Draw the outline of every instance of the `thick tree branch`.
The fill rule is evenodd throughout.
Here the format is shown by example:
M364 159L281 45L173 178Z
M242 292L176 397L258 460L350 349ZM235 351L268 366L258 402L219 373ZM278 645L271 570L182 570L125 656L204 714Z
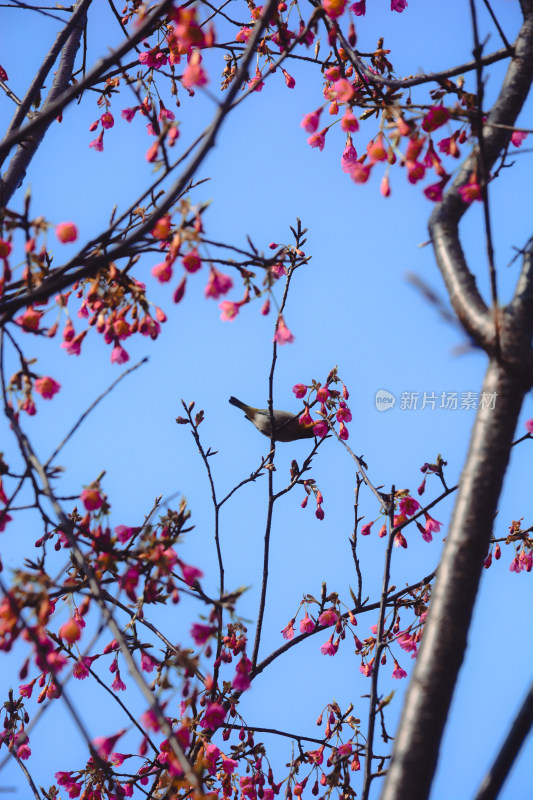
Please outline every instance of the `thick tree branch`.
M467 182L476 166L476 154L472 154L466 161L442 202L437 205L429 220L429 229L438 265L443 277L454 309L460 321L474 340L490 354L497 354L496 333L493 316L489 311L476 286L475 279L466 262L459 238L458 227L461 218L469 206L464 203L458 189ZM499 155L509 142L510 129L499 125L512 126L524 104L529 92L533 78L533 3L529 2L529 11L515 44L515 58L511 61L498 98L489 115L483 133L487 171L491 169ZM533 370L533 361L530 353L528 368Z
M9 138L10 132L17 129L28 110L35 95L39 90L45 75L51 68L57 55L59 42L64 42L59 67L54 77L52 87L40 113L46 115L47 111L64 93L71 81L76 56L87 18L87 10L92 0L81 0L75 12L57 39L55 44L44 63L37 77L18 109L5 138ZM50 116L35 134L24 138L19 144L5 174L0 182L0 205L6 206L14 193L23 180L27 169L54 118Z
M436 766L443 731L463 657L483 564L491 539L493 522L509 458L513 436L524 396L533 382L533 357L531 352L532 266L531 245L526 254L515 297L509 307L496 310L500 327L500 341L496 342L496 327L476 288L474 278L467 265L458 237L458 224L466 209L458 190L470 177L476 163L474 154L465 163L458 177L431 217L430 230L438 264L446 283L454 309L468 331L491 357L483 386L484 397L495 396L495 407L483 403L478 411L463 472L419 654L405 701L392 759L381 800L424 800L428 797ZM512 126L526 99L533 79L533 1L522 2L526 17L516 43L516 56L510 65L499 96L487 120ZM508 143L509 131L487 125L483 131L487 169L491 168L499 154Z

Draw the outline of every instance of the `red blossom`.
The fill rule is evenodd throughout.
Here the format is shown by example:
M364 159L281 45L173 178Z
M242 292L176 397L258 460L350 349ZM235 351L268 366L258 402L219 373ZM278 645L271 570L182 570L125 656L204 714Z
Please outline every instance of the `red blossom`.
M36 379L34 385L34 389L45 399L51 399L60 390L61 386L59 383L49 376L43 376L43 377Z
M101 116L100 121L103 128L106 129L112 128L114 125L114 119L112 114L108 110Z
M192 248L182 259L182 264L188 273L194 273L201 268L202 264L199 254L196 248Z
M440 105L441 106L433 106L426 115L422 123L422 129L426 132L433 132L447 122L450 117L449 111L444 106Z
M70 222L64 222L57 225L55 231L56 235L60 242L65 243L76 241L78 237L78 231L77 227L74 223Z
M341 16L344 12L346 6L347 0L321 0L322 7L323 7L327 15L332 19L336 19Z
M469 204L475 200L481 201L481 190L476 177L475 173L472 173L469 182L460 187L458 191L461 196L461 198L465 204Z
M83 490L80 496L80 498L84 506L88 511L97 510L103 505L103 499L99 487L94 487L90 486Z

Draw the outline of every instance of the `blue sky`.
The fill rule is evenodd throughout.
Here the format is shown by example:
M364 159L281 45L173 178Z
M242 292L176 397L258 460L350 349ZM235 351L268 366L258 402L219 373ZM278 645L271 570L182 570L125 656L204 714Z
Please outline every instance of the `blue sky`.
M298 216L309 230L305 251L313 260L297 273L284 317L296 340L279 351L274 405L298 411L291 389L296 382L323 381L334 364L351 392L350 446L365 457L374 484L416 489L421 479L420 466L440 453L447 461L448 484L458 481L474 416L472 411L375 409L375 392L479 392L487 359L477 352L455 355L465 336L444 322L405 278L413 272L442 294L444 289L426 239L431 205L397 168L391 172L392 197L380 197L378 176L358 187L339 168L344 139L339 129L330 131L323 153L308 147L300 119L323 102L319 69L290 66L297 87L289 91L280 73L270 78L262 92L247 99L225 123L216 146L197 176L211 178L192 195L195 202L213 200L204 218L207 236L245 247L247 234L261 250L271 241L291 243L289 227ZM203 442L219 452L211 462L220 495L248 475L267 451L268 443L227 401L232 394L253 405L266 406L274 320L260 316L258 304L246 306L234 322L222 324L216 304L203 298L206 270L191 277L184 302L173 307L168 287L156 285L149 273L156 259L144 258L137 275L151 285L151 297L170 315L158 342L128 340L131 364L148 354L150 362L124 381L91 415L61 455L66 472L63 494L75 495L105 468L104 486L112 505L111 525L139 523L157 495L185 494L196 526L183 547L183 559L203 566L206 587L216 591L217 575L207 478L187 428L175 425L182 397L204 409ZM530 576L509 573L510 556L504 547L502 560L484 575L467 653L445 737L433 798L473 794L526 690L531 660ZM126 96L113 103L116 127L106 133L104 153L89 151L89 125L99 114L93 97L68 110L43 143L14 205L20 208L24 189L31 184L33 212L54 221L75 220L82 242L104 229L114 202L124 205L151 177L143 156L149 142L140 119L127 126L118 112L133 102ZM355 578L347 540L353 526L354 466L342 448L330 440L321 450L311 473L324 493L326 518L320 523L293 491L275 511L269 595L262 656L282 644L281 632L306 592L319 596L322 581L348 601ZM356 715L366 719L368 685L348 644L332 659L319 654L320 635L278 660L246 694L240 709L249 723L317 735L314 721L327 701L354 702ZM411 1L405 14L391 14L387 2L373 1L364 20L357 21L360 50L371 51L382 34L399 74L436 70L471 59L472 48L467 3ZM121 369L109 363L110 349L91 334L79 359L65 355L56 342L23 341L44 374L51 374L64 386L60 394L24 424L44 459L87 406L111 383ZM248 620L255 619L260 586L267 478L242 488L223 515L223 544L229 587L248 586L237 610ZM520 155L515 169L503 171L491 194L496 253L502 300L511 296L519 264L507 265L531 234L531 156ZM36 16L2 8L4 36L1 60L10 77L9 85L20 97L54 37L55 24ZM84 747L59 708L52 708L33 734L31 765L43 786L51 783L51 772L80 765ZM526 442L513 453L494 533L502 537L513 518L532 524L531 463ZM408 550L394 551L392 577L398 587L431 571L438 561L440 540L427 544L410 530ZM462 225L465 250L481 290L486 293L488 279L480 208L471 208ZM112 732L122 724L116 710L88 687L74 693L94 735ZM2 557L7 569L20 561L38 536L29 517L1 537ZM385 543L374 534L361 542L366 594L378 599ZM200 94L179 109L184 145L202 130L214 109L213 100ZM89 29L89 56L95 59L121 38L104 4ZM186 602L160 612L161 623L178 642L201 610ZM529 745L502 793L503 800L528 796L527 766L533 753ZM292 458L304 459L309 444L302 442L278 447L276 481L284 486ZM496 0L493 7L511 41L520 22L517 2ZM391 731L401 706L403 683L398 681L388 723ZM279 777L290 753L285 742L273 744ZM18 685L15 651L0 686ZM365 522L375 518L379 510L368 493L361 501ZM2 785L23 787L14 764L4 770ZM489 101L495 97L503 71L496 68L486 84ZM368 122L353 139L362 151L374 131ZM448 499L433 514L446 525L453 505ZM356 631L362 640L376 619L367 614ZM2 432L2 450L14 458L7 431ZM529 396L517 435L533 412ZM10 103L0 96L0 116L9 119ZM74 250L56 245L57 263ZM55 737L50 726L61 726L61 758ZM492 27L488 51L501 46ZM439 487L429 484L424 499L433 499ZM208 60L215 94L218 73ZM383 694L392 688L384 676ZM411 669L405 653L401 665Z

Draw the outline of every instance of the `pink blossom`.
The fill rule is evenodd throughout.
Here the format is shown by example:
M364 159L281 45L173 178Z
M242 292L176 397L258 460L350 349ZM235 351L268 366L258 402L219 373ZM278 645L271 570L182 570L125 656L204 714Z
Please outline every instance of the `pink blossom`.
M312 133L316 132L319 124L320 116L322 112L322 108L319 108L314 112L304 115L301 125L307 133Z
M190 632L193 639L196 645L201 645L205 644L212 635L216 632L216 628L212 626L198 623L194 623L191 628Z
M121 345L117 344L113 349L111 355L111 363L124 364L130 359L129 355L125 349Z
M204 290L205 297L216 299L230 291L233 286L233 281L231 277L218 271L215 267L211 267L209 280Z
M182 263L187 272L194 273L200 269L202 264L197 248L192 248L182 259Z
M341 129L346 132L356 132L359 128L359 124L357 118L353 114L350 108L347 108L343 117L341 120Z
M208 77L201 65L202 56L198 50L194 50L190 57L188 65L182 77L182 83L186 88L190 88L193 86L205 86L208 82Z
M252 664L244 653L236 666L236 671L232 683L233 688L238 691L245 691L250 688L251 682L250 675Z
M61 389L61 385L52 378L47 376L43 376L35 381L34 386L35 390L45 399L50 399Z
M31 683L22 685L19 686L19 692L20 696L30 698L32 695L33 689L35 682L35 678Z
M425 529L430 532L439 533L441 528L442 523L436 520L429 515L425 511L424 515L426 519Z
M442 180L436 183L426 186L423 191L424 195L432 202L440 202L442 199L444 189L449 179L448 174Z
M294 623L295 621L293 617L286 626L281 632L283 636L286 640L292 640L294 637Z
M256 66L255 76L247 82L247 87L252 90L259 92L261 92L264 85L262 79L262 75L258 67Z
M308 426L312 424L313 424L313 420L309 412L309 408L308 405L305 405L304 411L299 418L299 424Z
M370 535L371 529L374 523L374 521L373 521L362 526L361 531L361 535L366 536Z
M101 507L103 503L103 499L100 493L100 489L98 488L88 487L82 491L80 498L86 510L97 510Z
M321 0L322 7L323 7L326 13L331 19L335 19L341 16L344 12L346 6L347 0Z
M533 435L533 418L531 419L526 421L525 423L525 427L528 433Z
M344 172L349 174L357 162L357 153L355 148L353 144L350 134L347 139L347 142L341 157L341 167Z
M396 12L401 13L404 11L408 4L407 0L391 0L391 10Z
M344 422L348 423L352 421L352 415L350 410L344 401L339 402L339 408L336 414L336 418L338 422L344 421Z
M527 133L520 131L514 131L511 137L511 142L515 147L519 147L523 143L527 137Z
M316 625L314 621L310 618L306 612L305 616L300 622L300 629L301 633L311 633L315 629Z
M366 182L369 178L371 169L370 165L363 164L357 160L350 171L350 176L355 183L362 184Z
M218 703L210 703L205 710L204 716L201 721L201 726L211 730L215 730L223 724L226 713L223 707Z
M27 396L21 407L22 410L31 416L36 415L37 411L35 404L31 396Z
M118 540L122 543L124 543L130 539L134 533L134 529L130 527L123 525L117 525L114 530Z
M408 495L400 498L400 509L401 513L411 517L420 507L420 505L417 500Z
M374 662L375 658L371 659L367 664L363 661L360 666L360 672L367 677L370 677L372 674Z
M470 178L469 182L460 187L458 191L461 196L461 198L465 204L469 204L475 200L481 201L481 190L474 172Z
M107 761L114 747L119 738L125 733L125 728L113 736L105 737L98 737L94 739L92 743L96 751L102 760Z
M433 132L447 122L450 117L449 111L443 105L438 105L431 108L425 116L422 123L422 129L426 132Z
M397 547L401 547L405 549L407 549L408 545L407 541L401 532L397 532L395 535L394 540L394 546Z
M383 136L380 132L374 141L372 141L367 144L367 151L370 158L372 162L386 161L387 157L387 153Z
M104 130L102 129L100 133L96 139L89 143L89 147L94 149L97 152L102 152L104 148L103 144L103 140Z
M348 102L354 97L355 91L352 84L345 78L341 78L334 83L332 88L335 94L335 98L340 102Z
M364 16L366 13L366 0L360 0L352 4L350 8L356 16Z
M391 193L390 181L387 175L384 175L381 181L380 188L380 193L385 197L389 197Z
M64 222L57 225L55 231L56 235L60 242L64 243L73 242L78 238L78 231L77 227L74 223L70 222Z
M112 114L108 110L101 115L100 121L104 129L108 129L114 127L114 119Z
M173 270L172 265L170 261L166 260L157 264L151 269L151 273L159 282L163 283L167 282L172 278Z
M224 321L233 321L239 312L240 306L238 303L229 301L223 301L218 305L222 312L221 315L221 319Z
M313 431L314 435L320 438L324 438L328 434L329 430L328 424L325 420L321 419L315 423L313 427ZM301 417L300 420L301 422Z
M121 679L119 670L117 669L115 677L111 687L114 692L125 691L127 687L125 683Z
M322 654L331 656L335 655L338 649L338 642L335 644L333 641L333 633L328 641L322 645L320 649Z
M313 148L318 147L321 152L324 148L325 144L325 136L327 132L327 127L321 131L312 135L307 139L307 143Z
M187 564L179 559L178 563L181 568L184 580L190 586L194 586L197 580L203 577L203 572L199 569L192 565Z
M79 624L75 619L71 618L59 628L59 638L66 640L70 644L71 644L79 640L81 636L81 628Z
M17 758L23 760L27 760L31 754L31 750L28 744L24 743L17 748L16 753Z
M417 161L406 161L406 165L408 174L408 181L413 185L424 178L426 169L423 164Z
M82 680L89 676L89 669L83 662L77 661L74 666L72 673L75 679Z
M296 397L297 398L299 399L304 398L307 392L307 386L303 384L297 384L293 386L292 390ZM533 419L532 422L533 424Z
M123 109L121 112L121 117L127 121L129 123L132 121L136 113L139 108L139 106L135 107L134 107Z
M318 622L320 625L329 626L335 624L339 618L339 615L336 609L331 607L322 612L318 618Z
M282 315L279 315L278 322L273 340L279 344L279 345L283 345L287 343L292 343L294 340L294 336L288 328L285 323Z
M509 568L510 571L513 572L520 573L522 569L522 566L519 559L518 555L515 555L515 556Z
M222 758L222 768L225 773L229 775L233 773L238 766L238 762L234 759L229 758L223 755Z
M398 662L395 659L394 662L395 668L392 673L392 677L396 679L406 678L407 674L405 670L399 666Z
M242 43L247 43L253 31L252 27L244 26L238 32L235 37L235 41Z
M295 80L285 69L281 68L284 76L287 87L292 89L295 85Z

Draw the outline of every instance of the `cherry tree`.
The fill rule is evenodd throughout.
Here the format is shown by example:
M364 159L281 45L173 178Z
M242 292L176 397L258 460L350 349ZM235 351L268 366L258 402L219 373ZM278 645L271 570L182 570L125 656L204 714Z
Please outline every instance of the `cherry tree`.
M529 129L519 119L533 80L533 1L520 0L520 29L511 41L502 17L490 3L469 2L472 58L442 70L407 76L382 37L371 50L359 49L367 21L367 1L232 3L108 3L114 27L102 24L102 6L83 0L68 8L12 4L54 42L26 85L13 62L0 66L0 82L11 117L0 144L1 372L5 438L0 466L0 534L10 544L10 570L0 575L0 648L11 666L1 742L35 798L210 797L272 798L276 795L429 797L441 741L465 652L481 574L500 561L521 580L533 567L533 541L528 520L494 523L512 448L528 447L533 421L517 433L519 415L533 383L533 239L515 244L516 287L502 304L490 204L500 184L526 154ZM305 222L289 219L287 241L228 240L211 235L205 172L212 156L223 162L225 127L276 82L290 93L303 70L316 103L301 115L301 148L339 149L340 168L352 197L373 181L394 214L394 185L404 180L427 201L430 242L455 318L488 365L459 482L449 481L445 454L420 463L423 479L406 488L384 484L372 465L374 453L358 454L351 406L356 388L333 362L323 375L293 375L293 418L281 424L276 408L280 348L295 341L289 310L312 258ZM71 427L45 459L34 441L39 420L59 399L63 388L51 368L57 348L83 365L94 340L102 340L116 370L127 364L138 340L161 348L169 318L180 319L200 284L206 299L218 301L221 321L246 327L245 311L269 319L268 394L262 416L264 455L229 488L214 466L217 446L204 432L210 416L200 403L185 397L176 413L180 440L191 434L210 511L209 548L193 544L195 514L183 496L156 499L136 521L118 519L114 508L123 501L106 488L106 474L84 476L73 492L58 459L115 391L143 368L143 361L126 367L102 395L91 394L92 361ZM338 557L350 560L350 585L310 585L299 601L277 583L273 541L290 503L302 507L303 525L327 524L327 500L318 473L327 446L352 477L352 530ZM362 686L344 706L334 685L312 732L276 729L249 720L245 705L270 669L309 645L326 657L349 657ZM33 194L31 176L48 141L58 163L75 129L77 158L97 159L117 142L123 156L105 190L87 199L102 211L92 235L84 237L82 219L52 219ZM56 707L73 722L84 744L82 761L54 764L45 784L32 773L32 731L45 728ZM239 521L239 501L256 483L266 491L261 567L254 576L227 545L226 530ZM496 797L532 722L531 691L477 797ZM432 570L408 580L394 578L397 558L415 535L437 551L440 531L446 540ZM475 266L466 254L458 224L476 213L482 234ZM88 693L112 712L113 728L104 713L96 736L77 705ZM288 611L273 647L268 608L280 594ZM406 0L367 0L382 16L411 14ZM389 721L393 684L409 681L398 725ZM260 586L253 620L241 612L248 584ZM445 530L436 508L452 496L455 510ZM292 743L282 759L264 743L273 740ZM32 549L19 548L13 565L17 537L31 529ZM62 191L84 193L84 185L71 173ZM106 452L96 423L91 448ZM435 308L440 304L426 282L418 284ZM248 166L228 161L228 180ZM189 330L181 345L195 348L197 331ZM499 38L499 48L488 51L486 31ZM131 170L135 178L124 192L117 186ZM377 557L383 565L378 579L371 570ZM100 57L90 63L95 35ZM266 153L260 169L276 160ZM51 183L55 165L45 164Z

